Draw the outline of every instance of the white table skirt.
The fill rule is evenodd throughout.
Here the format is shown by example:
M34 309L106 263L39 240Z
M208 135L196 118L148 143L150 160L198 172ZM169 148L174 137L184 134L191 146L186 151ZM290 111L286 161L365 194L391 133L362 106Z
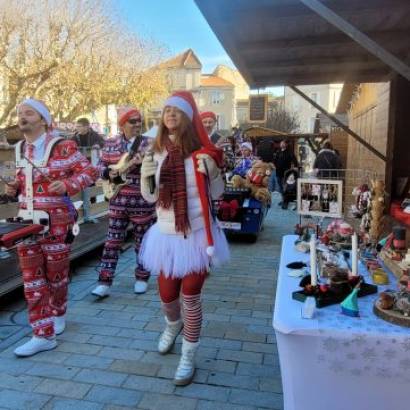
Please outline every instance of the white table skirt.
M285 410L410 410L409 388L410 384L410 329L390 324L376 317L372 312L373 303L378 295L372 295L359 299L360 318L354 318L342 315L339 304L316 310L316 316L312 319L302 319L301 314L302 303L292 299L292 292L299 289L300 278L294 278L287 275L287 264L294 261L303 261L309 265L309 255L298 252L294 247L295 235L288 235L283 238L282 249L278 279L273 324L275 330L279 354L283 386ZM366 269L360 265L360 273L366 276ZM380 292L385 287L379 287Z

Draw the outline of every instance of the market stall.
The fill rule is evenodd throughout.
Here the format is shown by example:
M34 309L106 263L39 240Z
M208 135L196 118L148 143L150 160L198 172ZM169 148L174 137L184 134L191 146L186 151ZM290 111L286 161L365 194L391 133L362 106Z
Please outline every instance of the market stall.
M330 409L335 410L361 410L365 409L380 410L392 409L399 410L408 409L407 390L410 380L410 328L391 324L375 316L373 312L373 305L378 296L374 294L359 299L360 317L352 317L343 315L339 304L317 309L312 319L303 319L301 312L304 305L300 301L292 299L292 294L299 289L300 278L290 276L292 270L286 267L290 262L301 261L309 265L310 255L296 250L294 243L298 237L294 235L287 235L283 239L273 321L279 354L283 385L285 409L290 410ZM365 267L360 263L359 271L370 284L371 280ZM390 273L390 286L379 286L379 292L387 287L394 288L396 280Z

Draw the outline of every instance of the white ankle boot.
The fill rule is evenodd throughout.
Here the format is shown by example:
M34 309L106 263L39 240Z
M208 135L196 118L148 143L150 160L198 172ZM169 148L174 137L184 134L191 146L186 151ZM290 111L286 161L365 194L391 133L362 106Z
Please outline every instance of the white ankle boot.
M158 352L161 354L165 354L169 352L172 348L177 337L183 327L183 321L180 319L176 321L172 322L165 317L166 323L166 327L160 337L158 345Z
M110 286L106 285L100 284L92 291L92 294L98 297L102 298L106 297L110 295Z
M140 280L138 280L135 282L134 289L134 293L138 294L142 294L146 293L148 286L148 282Z
M66 324L65 319L65 315L61 315L63 316L56 316L53 318L54 324L54 331L56 335L59 335L63 333L65 329Z
M49 338L45 338L33 336L30 340L23 345L18 347L14 351L15 355L22 357L28 357L40 352L54 349L57 345L57 341L56 341L55 337Z
M183 339L182 348L182 353L178 367L175 374L174 380L174 384L179 386L183 386L187 385L191 383L194 376L195 370L195 354L197 349L199 345L199 342L189 342Z

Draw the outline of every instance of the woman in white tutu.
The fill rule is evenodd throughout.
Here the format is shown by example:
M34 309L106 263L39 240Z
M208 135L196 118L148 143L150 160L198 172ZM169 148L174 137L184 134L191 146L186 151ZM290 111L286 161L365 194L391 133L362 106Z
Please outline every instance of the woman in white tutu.
M182 355L174 379L176 385L186 385L192 381L195 369L194 358L198 346L202 319L201 290L211 265L217 265L229 259L229 249L224 233L213 220L209 206L211 199L216 199L223 193L224 185L219 168L223 162L223 153L211 143L202 123L194 100L190 92L181 91L174 94L166 100L161 122L154 145L154 157L145 156L141 170L141 195L149 202L157 202L157 223L152 226L143 239L140 254L140 260L145 269L158 276L159 291L166 322L166 327L159 340L158 349L161 354L169 352L183 327ZM181 294L184 311L184 323L181 317L180 296ZM154 177L156 184L151 184Z

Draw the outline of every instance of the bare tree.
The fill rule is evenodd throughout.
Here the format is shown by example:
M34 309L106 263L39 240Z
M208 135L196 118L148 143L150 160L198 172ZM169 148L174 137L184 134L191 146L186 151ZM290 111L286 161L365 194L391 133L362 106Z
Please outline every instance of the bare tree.
M80 114L84 114L100 107L105 104L139 104L143 102L147 107L160 95L167 91L165 78L158 69L150 68L157 64L164 55L164 49L153 41L140 39L123 25L117 23L110 8L108 0L37 0L34 8L31 0L9 0L0 2L0 85L3 91L3 101L0 101L0 125L7 125L13 122L16 104L25 97L31 96L43 99L49 106L53 114L60 120L73 120ZM151 70L155 79L154 83L147 73Z

